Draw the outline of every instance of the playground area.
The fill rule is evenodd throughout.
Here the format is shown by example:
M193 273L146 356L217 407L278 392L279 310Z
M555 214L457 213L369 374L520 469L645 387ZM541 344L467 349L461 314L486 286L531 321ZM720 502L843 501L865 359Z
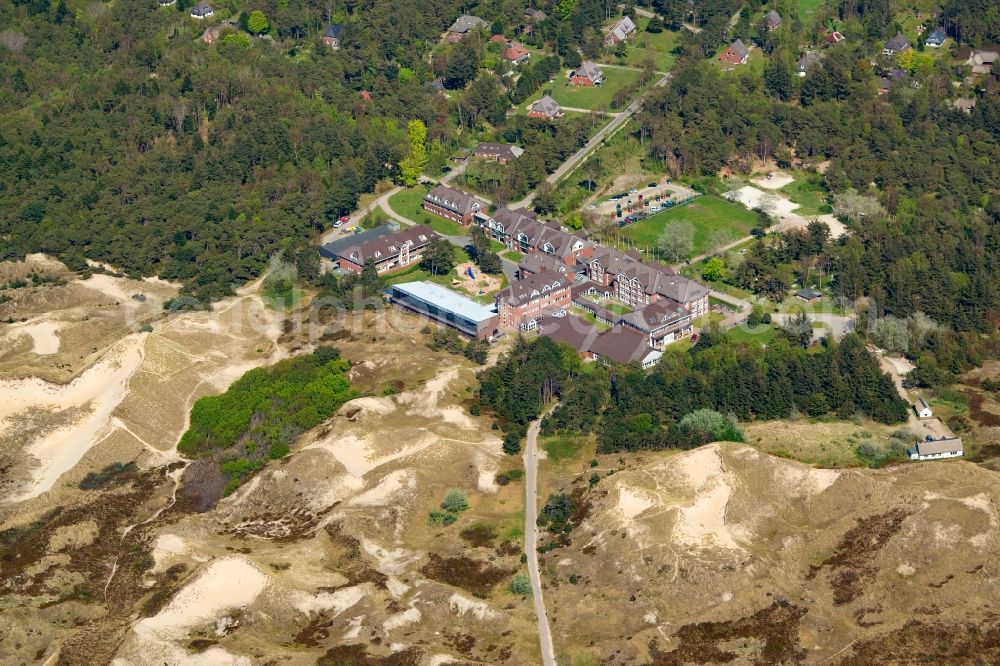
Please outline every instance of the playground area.
M465 262L456 266L455 271L458 275L457 279L453 276L451 287L460 288L469 294L475 296L486 296L494 293L501 288L501 281L499 276L493 276L482 273L473 262Z

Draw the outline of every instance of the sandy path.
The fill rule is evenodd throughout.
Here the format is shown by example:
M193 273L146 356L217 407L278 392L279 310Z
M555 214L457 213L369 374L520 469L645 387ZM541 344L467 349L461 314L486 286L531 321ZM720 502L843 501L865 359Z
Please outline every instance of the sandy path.
M781 217L792 213L799 206L786 199L751 186L745 186L729 192L724 195L727 199L741 203L748 208L752 210L760 208L773 216Z
M531 424L528 431L524 458L526 474L525 479L526 504L525 509L525 549L533 593L533 600L538 626L543 665L552 666L556 664L553 644L543 597L539 571L537 545L537 471L538 459L537 440L541 418Z
M24 409L41 407L57 412L72 408L89 407L91 411L71 425L57 429L32 443L25 451L40 462L32 472L32 482L19 494L9 499L14 502L31 499L52 488L61 475L73 468L93 445L108 435L114 429L109 423L114 410L126 396L130 379L143 361L143 337L134 334L116 344L101 360L67 385L51 384L37 378L0 381L0 427Z

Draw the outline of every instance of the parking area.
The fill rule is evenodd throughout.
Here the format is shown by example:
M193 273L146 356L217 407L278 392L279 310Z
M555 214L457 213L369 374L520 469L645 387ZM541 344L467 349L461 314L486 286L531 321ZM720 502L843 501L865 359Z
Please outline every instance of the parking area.
M603 217L610 218L617 220L634 212L640 211L647 214L652 214L682 201L698 195L698 193L687 186L674 182L666 178L656 181L650 181L646 186L634 188L628 191L618 192L602 201L592 204L588 208L596 212Z

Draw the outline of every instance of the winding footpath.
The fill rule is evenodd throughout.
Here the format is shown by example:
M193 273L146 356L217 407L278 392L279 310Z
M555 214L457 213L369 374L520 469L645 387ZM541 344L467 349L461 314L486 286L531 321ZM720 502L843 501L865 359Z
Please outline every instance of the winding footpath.
M524 455L526 499L525 516L525 549L533 594L533 601L538 624L543 666L556 666L554 650L541 588L537 550L537 469L538 463L537 440L541 418L531 423L528 430L526 446Z

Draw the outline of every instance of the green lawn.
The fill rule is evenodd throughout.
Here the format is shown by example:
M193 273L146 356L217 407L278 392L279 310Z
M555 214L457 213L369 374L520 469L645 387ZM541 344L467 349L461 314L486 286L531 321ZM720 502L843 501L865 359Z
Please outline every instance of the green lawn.
M523 257L523 254L517 251L513 250L509 250L500 253L502 257L506 258L516 263L519 263Z
M817 216L823 213L820 208L826 204L826 193L820 185L811 183L804 179L804 173L802 178L797 176L795 181L781 188L780 191L787 195L792 202L798 204L799 208L795 212L805 217Z
M556 83L544 85L518 108L526 113L529 106L549 91L551 95L561 106L591 110L596 110L603 106L609 113L614 113L621 109L612 109L611 104L616 92L624 87L635 84L641 76L641 71L629 69L606 67L602 69L607 79L600 86L586 87L572 85L566 76L568 71L564 70L556 75ZM629 101L635 97L629 96Z
M798 13L801 20L805 21L812 17L820 7L824 4L825 0L798 0Z
M419 185L404 190L389 198L388 205L399 215L418 224L426 224L439 234L451 236L459 236L466 235L468 230L460 225L424 210L421 205L429 189L423 185Z
M694 227L692 255L697 256L732 241L747 236L756 223L756 215L742 206L713 196L702 196L685 205L672 208L627 227L622 231L637 245L653 248L665 229L670 225L682 221L689 221Z
M554 435L556 436L547 437L542 440L541 447L546 451L548 459L553 462L560 462L575 458L581 453L587 443L587 436L582 437L571 435Z
M777 334L777 329L772 325L760 325L752 328L743 324L727 330L726 335L732 340L740 342L750 342L767 344L771 342Z
M667 30L660 33L650 33L645 31L650 19L645 17L638 17L638 30L634 41L628 49L628 53L623 63L632 66L643 66L646 61L651 58L656 64L657 71L670 71L677 57L672 53L677 46L679 33Z

